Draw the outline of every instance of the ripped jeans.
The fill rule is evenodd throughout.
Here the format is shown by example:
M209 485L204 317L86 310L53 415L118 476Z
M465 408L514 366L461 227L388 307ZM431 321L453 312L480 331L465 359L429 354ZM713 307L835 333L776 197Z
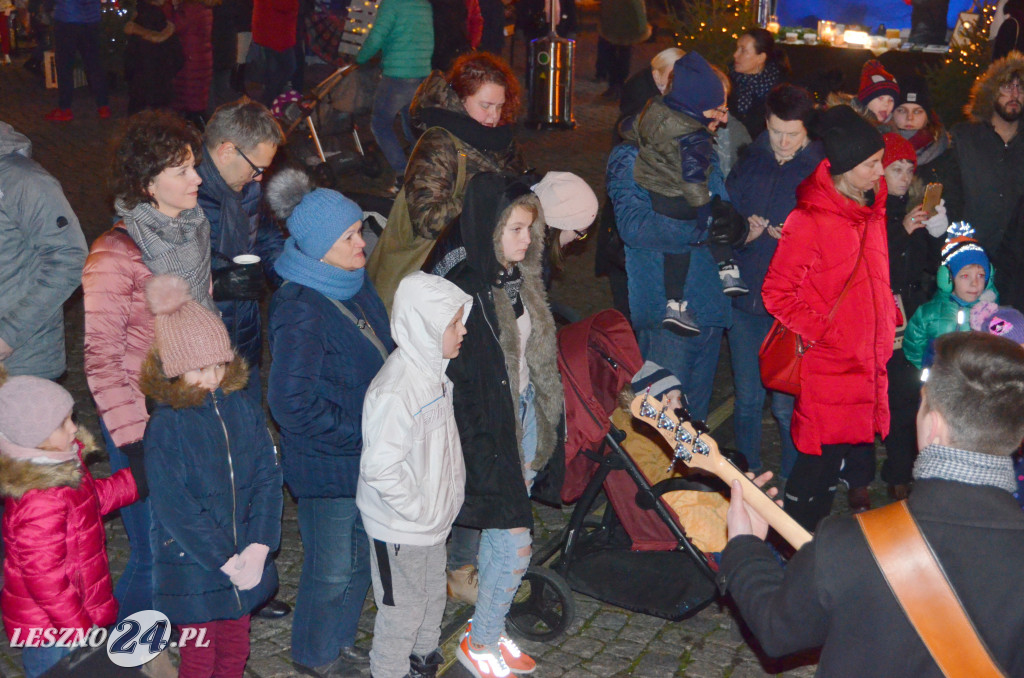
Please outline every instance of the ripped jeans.
M479 581L478 595L472 623L472 642L478 645L492 646L497 644L499 637L504 631L504 621L524 574L529 566L532 554L532 535L528 528L484 529L481 533L477 561ZM537 440L536 411L534 407L535 388L530 383L520 396L519 413L523 431L522 443L526 474L527 492L532 484L536 472L528 468L536 456Z
M479 586L471 633L473 643L478 645L495 646L504 630L504 621L530 561L532 553L532 535L528 528L516 528L511 530L499 529L482 530L478 558Z

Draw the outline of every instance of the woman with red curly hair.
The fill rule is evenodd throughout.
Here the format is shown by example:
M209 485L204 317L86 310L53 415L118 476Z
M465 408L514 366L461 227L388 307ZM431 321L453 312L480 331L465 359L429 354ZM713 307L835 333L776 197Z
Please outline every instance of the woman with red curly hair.
M368 261L367 272L389 310L398 283L405 275L420 268L441 230L461 213L465 188L469 180L479 172L520 173L527 167L521 148L514 137L514 124L519 114L521 93L517 78L507 63L493 54L481 52L460 56L446 75L436 70L420 86L410 108L414 125L425 130L413 150L385 230Z
M210 225L196 199L201 180L194 167L202 153L199 133L177 115L162 111L143 111L129 118L113 154L111 187L120 221L94 241L82 273L85 313L84 370L96 405L112 471L131 466L142 478L143 436L149 417L140 385L141 366L153 342L155 323L145 300L145 282L155 274L171 273L187 280L192 297L212 312L217 312L210 294ZM130 543L128 564L114 591L120 606L119 621L136 612L153 608L152 558L149 540L150 519L148 503L138 503L120 509Z

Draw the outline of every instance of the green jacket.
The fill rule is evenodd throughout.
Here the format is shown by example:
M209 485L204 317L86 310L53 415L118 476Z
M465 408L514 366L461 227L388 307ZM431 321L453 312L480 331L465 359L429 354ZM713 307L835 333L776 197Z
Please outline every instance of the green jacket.
M432 8L428 0L381 0L376 19L364 43L356 57L357 64L363 64L382 51L382 72L385 77L409 79L426 77L431 71L431 61L434 45Z
M691 207L700 207L710 202L708 179L710 156L714 151L712 135L704 125L684 113L672 110L664 101L661 95L650 100L638 117L631 130L624 130L623 135L627 140L636 141L639 150L634 168L634 180L644 189L669 197L684 197Z
M986 289L977 301L969 303L961 301L950 292L938 290L931 300L919 307L908 323L903 342L903 350L907 360L920 369L926 354L930 352L931 343L938 337L946 333L970 331L970 312L972 307L980 301L998 301L998 294L994 286L994 276L990 276ZM963 315L958 318L959 311L963 311Z

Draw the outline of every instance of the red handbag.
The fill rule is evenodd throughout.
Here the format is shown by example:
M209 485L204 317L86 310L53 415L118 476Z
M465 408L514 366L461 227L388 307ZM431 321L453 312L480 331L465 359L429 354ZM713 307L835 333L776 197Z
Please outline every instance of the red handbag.
M786 327L776 318L758 353L760 370L762 381L766 388L795 396L799 395L801 390L800 373L802 357L814 343L805 343L799 335ZM837 299L828 317L830 324L840 303L848 291L862 259L867 235L865 231L856 263L840 295Z
M768 389L785 393L795 396L800 394L800 368L803 355L807 348L798 334L789 330L776 319L759 350L760 371L763 384Z

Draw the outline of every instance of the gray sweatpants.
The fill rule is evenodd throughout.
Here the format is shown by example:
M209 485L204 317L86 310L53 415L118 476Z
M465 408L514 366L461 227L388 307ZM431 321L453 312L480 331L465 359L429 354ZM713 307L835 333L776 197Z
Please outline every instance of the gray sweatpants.
M410 653L424 657L438 648L440 629L446 603L446 548L444 543L433 546L421 546L387 543L370 538L372 584L377 608L370 658L371 673L376 678L403 678L410 670Z

